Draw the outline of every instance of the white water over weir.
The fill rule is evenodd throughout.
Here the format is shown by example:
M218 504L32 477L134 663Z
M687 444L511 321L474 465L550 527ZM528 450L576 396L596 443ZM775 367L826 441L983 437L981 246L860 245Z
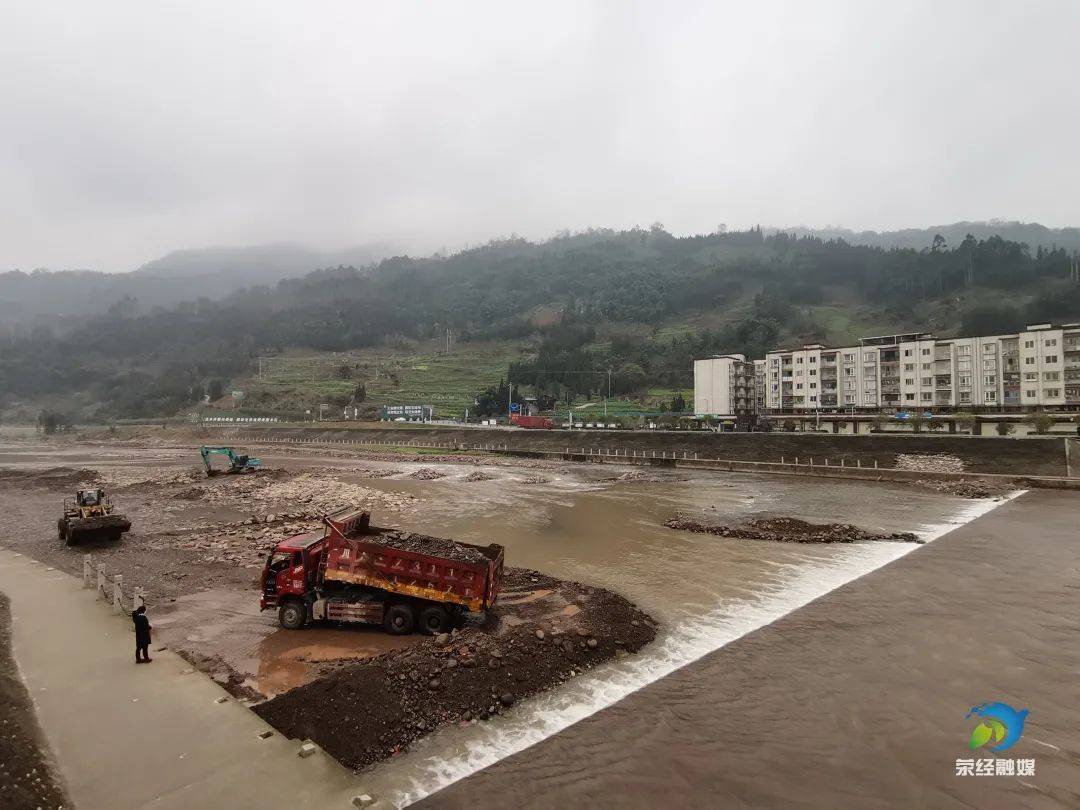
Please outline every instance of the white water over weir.
M444 728L417 744L412 751L374 769L365 780L365 787L380 798L401 808L549 737L704 656L842 586L919 548L918 544L877 542L842 546L825 558L808 557L797 564L791 562L771 563L781 569L776 579L754 591L708 604L691 605L690 617L663 628L656 641L637 655L604 664L551 691L520 702L510 714L460 727ZM922 526L919 535L929 542L997 507L1002 501L979 500L961 504L947 522Z

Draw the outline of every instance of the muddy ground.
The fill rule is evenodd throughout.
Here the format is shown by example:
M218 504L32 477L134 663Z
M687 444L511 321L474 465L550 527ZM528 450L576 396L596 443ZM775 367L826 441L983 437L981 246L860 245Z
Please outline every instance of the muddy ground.
M127 591L137 585L144 590L157 644L170 646L251 706L275 697L258 710L285 733L315 739L350 765L360 767L392 754L445 722L477 722L612 657L631 654L654 637L655 623L628 601L607 590L550 578L537 572L508 568L502 599L482 623L474 619L455 632L450 645L441 646L428 636L389 636L378 627L324 624L297 631L279 630L274 612L259 613L258 577L270 548L283 538L319 527L322 514L357 505L371 511L377 525L406 528L418 495L375 488L369 482L390 478L405 480L461 479L466 482L504 478L509 486L525 486L558 473L566 464L498 458L481 454L458 455L327 450L312 459L252 447L267 460L265 472L207 478L197 462L196 446L142 439L133 441L62 441L44 445L0 445L0 543L76 575L87 553L111 576L122 574ZM133 525L121 541L66 546L55 534L62 501L82 485L102 486ZM327 728L353 723L350 737L368 740L363 750L336 746L316 729L326 722L296 688L336 691L339 684L349 684L346 694L363 697L364 715L380 725L376 736L356 735L357 708Z
M38 726L32 702L23 684L11 652L10 612L8 599L0 593L0 807L10 810L56 809L72 806L52 762L43 736Z

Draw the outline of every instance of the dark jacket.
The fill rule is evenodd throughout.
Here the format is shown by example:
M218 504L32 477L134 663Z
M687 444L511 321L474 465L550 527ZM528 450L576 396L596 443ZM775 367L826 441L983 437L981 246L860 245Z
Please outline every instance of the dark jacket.
M136 642L138 646L148 645L151 640L151 627L148 619L144 613L133 612L132 617L135 627Z

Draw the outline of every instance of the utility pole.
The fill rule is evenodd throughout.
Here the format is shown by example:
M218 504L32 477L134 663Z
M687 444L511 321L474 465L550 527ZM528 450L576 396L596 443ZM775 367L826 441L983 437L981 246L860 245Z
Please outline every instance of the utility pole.
M608 400L611 395L611 376L612 372L610 367L607 372L607 380L608 384L607 389L607 395L604 401L604 416L606 421L608 414L607 405L608 407Z
M513 383L509 383L508 388L508 411L507 409L508 423L511 416Z

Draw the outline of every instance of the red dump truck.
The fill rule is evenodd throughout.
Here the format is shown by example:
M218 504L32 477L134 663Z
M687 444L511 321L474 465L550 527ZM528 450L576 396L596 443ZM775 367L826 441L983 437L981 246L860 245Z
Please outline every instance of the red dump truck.
M430 635L449 631L464 611L484 612L495 604L501 584L504 550L501 545L480 546L401 531L370 526L370 513L358 510L325 517L322 530L291 537L277 544L269 556L261 576L261 610L277 608L279 624L286 629L300 629L310 621L319 620L381 624L389 634L408 634L418 629Z
M551 418L544 416L533 416L518 414L515 413L510 415L510 423L519 427L531 429L552 429L556 426Z

